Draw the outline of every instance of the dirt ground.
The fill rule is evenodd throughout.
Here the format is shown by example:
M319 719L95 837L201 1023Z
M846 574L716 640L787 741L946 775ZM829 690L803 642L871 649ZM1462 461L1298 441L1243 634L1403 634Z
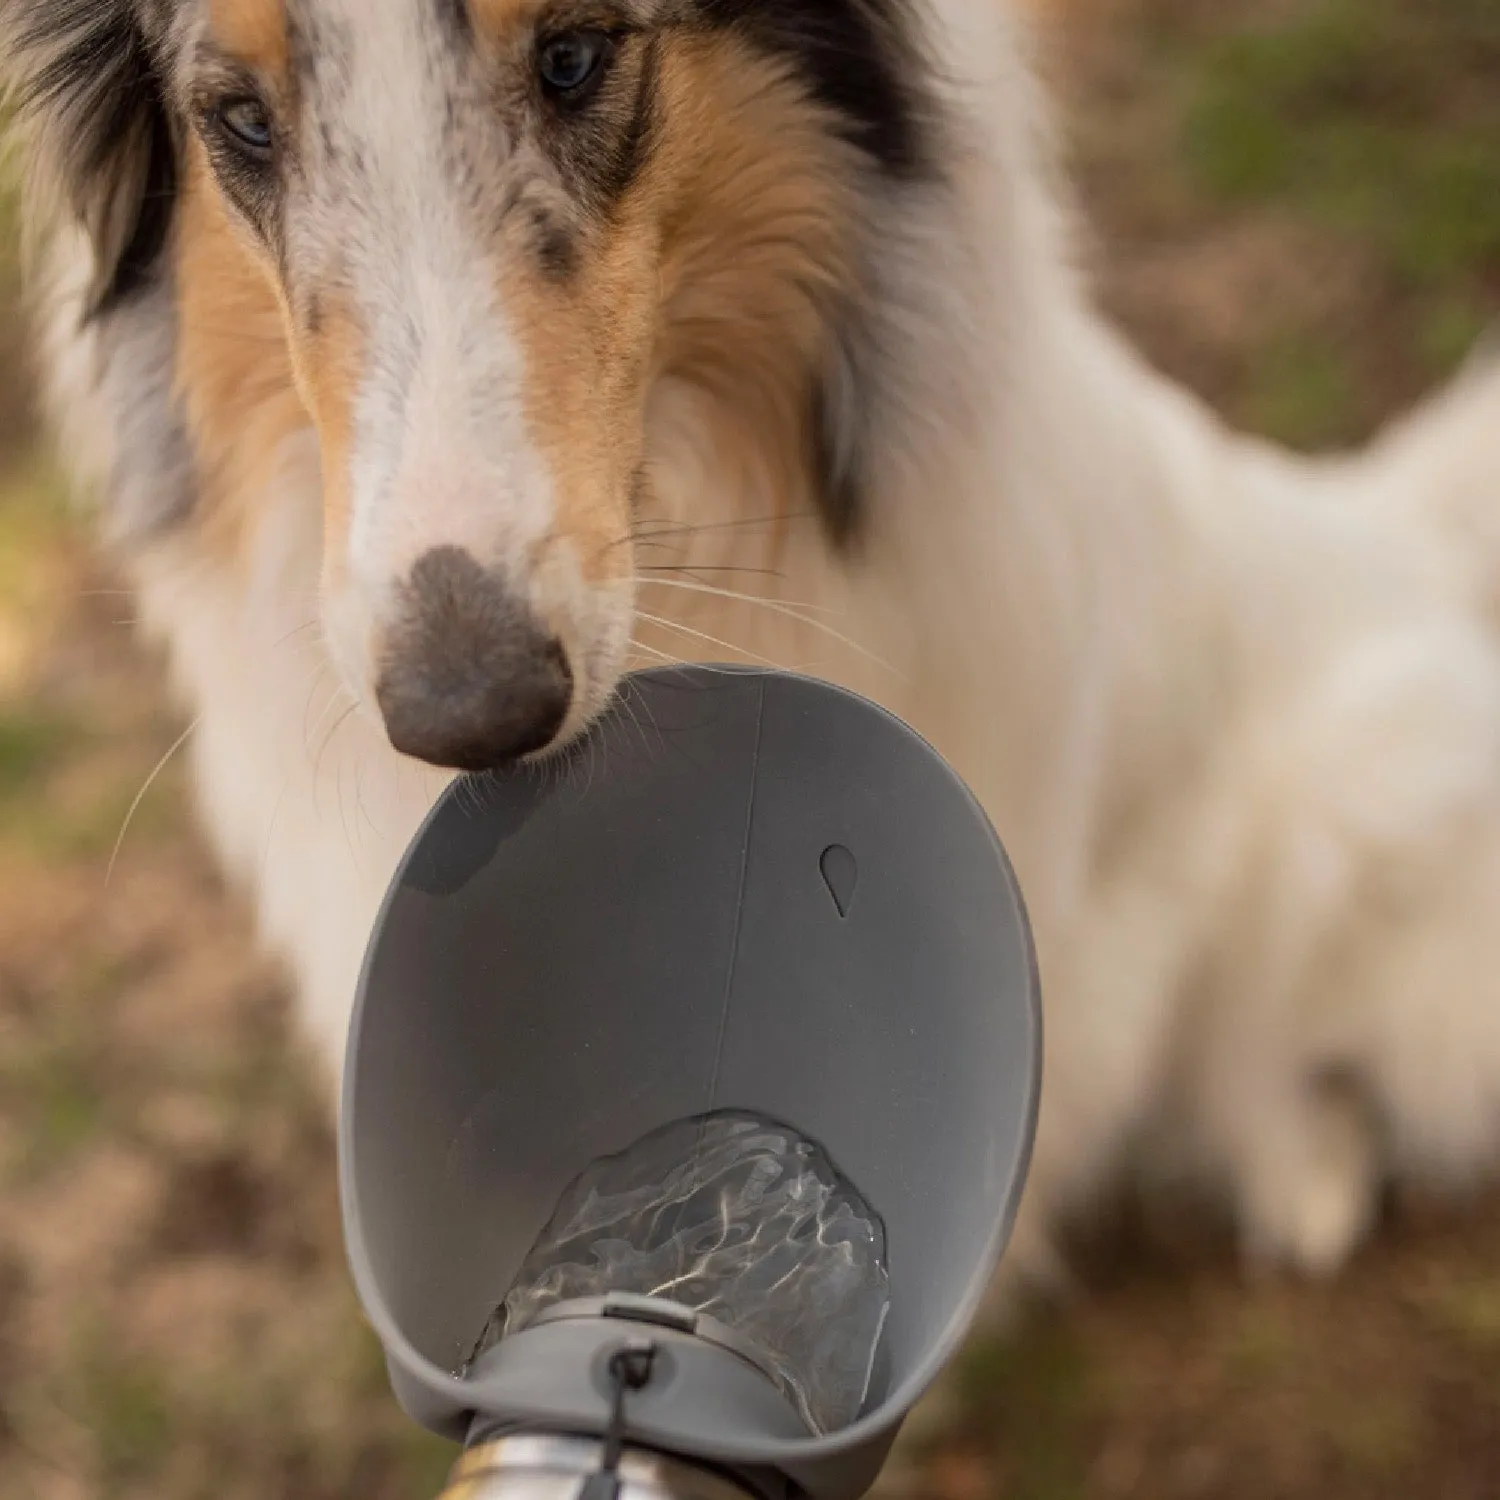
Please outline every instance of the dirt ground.
M326 1110L292 1036L279 977L255 953L247 911L222 885L194 834L177 759L141 790L183 728L154 661L132 638L129 600L91 552L30 440L10 263L0 272L0 1500L409 1499L435 1493L452 1453L412 1430L388 1399L379 1354L359 1319L343 1266ZM1500 9L1495 0L1032 0L1045 19L1045 64L1060 91L1066 148L1096 233L1086 249L1104 300L1158 363L1195 386L1234 420L1307 447L1354 439L1454 367L1500 308ZM930 1442L914 1486L919 1500L1500 1498L1500 1201L1461 1209L1403 1203L1346 1276L1331 1287L1243 1283L1212 1224L1129 1214L1080 1253L1080 1289L1066 1307L1034 1310L1011 1340L970 1350L955 1375L960 1415Z

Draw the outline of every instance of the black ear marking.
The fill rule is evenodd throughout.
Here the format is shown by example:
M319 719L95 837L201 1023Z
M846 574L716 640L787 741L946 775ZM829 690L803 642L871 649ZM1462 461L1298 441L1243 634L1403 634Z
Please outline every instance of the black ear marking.
M698 14L704 25L736 30L757 46L792 63L815 100L830 112L849 141L861 149L889 176L907 180L931 176L935 161L925 103L927 72L909 0L697 0Z
M826 116L833 131L861 152L884 185L898 191L929 186L941 179L940 116L932 64L921 29L919 0L693 0L697 26L737 36L750 48L785 63ZM891 374L871 317L874 300L866 288L854 287L842 304L824 308L825 346L821 360L806 376L803 434L805 460L824 533L833 549L848 554L858 549L869 522L873 459L885 441L880 412Z
M170 235L178 183L177 144L141 15L132 0L7 0L0 22L0 49L8 90L33 133L35 171L92 237L98 270L88 303L90 317L103 314L136 294L152 281Z

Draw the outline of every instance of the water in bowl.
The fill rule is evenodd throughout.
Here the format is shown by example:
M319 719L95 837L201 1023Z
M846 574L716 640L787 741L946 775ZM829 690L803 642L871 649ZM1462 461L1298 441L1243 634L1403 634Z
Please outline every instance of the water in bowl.
M884 1224L820 1147L783 1125L737 1112L724 1111L677 1121L642 1138L623 1152L595 1160L569 1184L460 1374L468 1371L483 1353L561 1303L619 1292L665 1299L712 1318L752 1344L761 1365L815 1433L834 1432L857 1418L867 1395L889 1300Z

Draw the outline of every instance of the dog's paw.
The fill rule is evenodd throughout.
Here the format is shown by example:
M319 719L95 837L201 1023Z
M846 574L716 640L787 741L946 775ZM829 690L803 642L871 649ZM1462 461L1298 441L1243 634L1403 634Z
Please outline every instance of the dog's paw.
M1286 1270L1312 1279L1326 1279L1341 1269L1373 1224L1381 1178L1376 1134L1359 1100L1335 1091L1318 1090L1291 1130L1272 1131L1280 1139L1257 1159L1242 1186L1240 1209L1241 1244L1246 1268L1254 1275Z

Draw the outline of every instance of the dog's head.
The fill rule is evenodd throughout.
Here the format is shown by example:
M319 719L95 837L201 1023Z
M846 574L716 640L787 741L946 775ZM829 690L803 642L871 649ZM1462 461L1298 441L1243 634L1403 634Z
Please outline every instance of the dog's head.
M45 174L92 235L96 273L88 315L106 321L163 289L176 307L175 390L194 444L202 524L244 523L252 469L309 420L320 442L324 510L323 611L326 634L349 687L380 711L396 748L441 765L492 766L563 741L607 701L625 661L633 620L632 510L648 480L648 398L664 376L696 382L726 404L756 411L766 445L795 452L834 541L851 539L859 523L860 315L879 202L933 170L912 0L8 0L9 47Z

